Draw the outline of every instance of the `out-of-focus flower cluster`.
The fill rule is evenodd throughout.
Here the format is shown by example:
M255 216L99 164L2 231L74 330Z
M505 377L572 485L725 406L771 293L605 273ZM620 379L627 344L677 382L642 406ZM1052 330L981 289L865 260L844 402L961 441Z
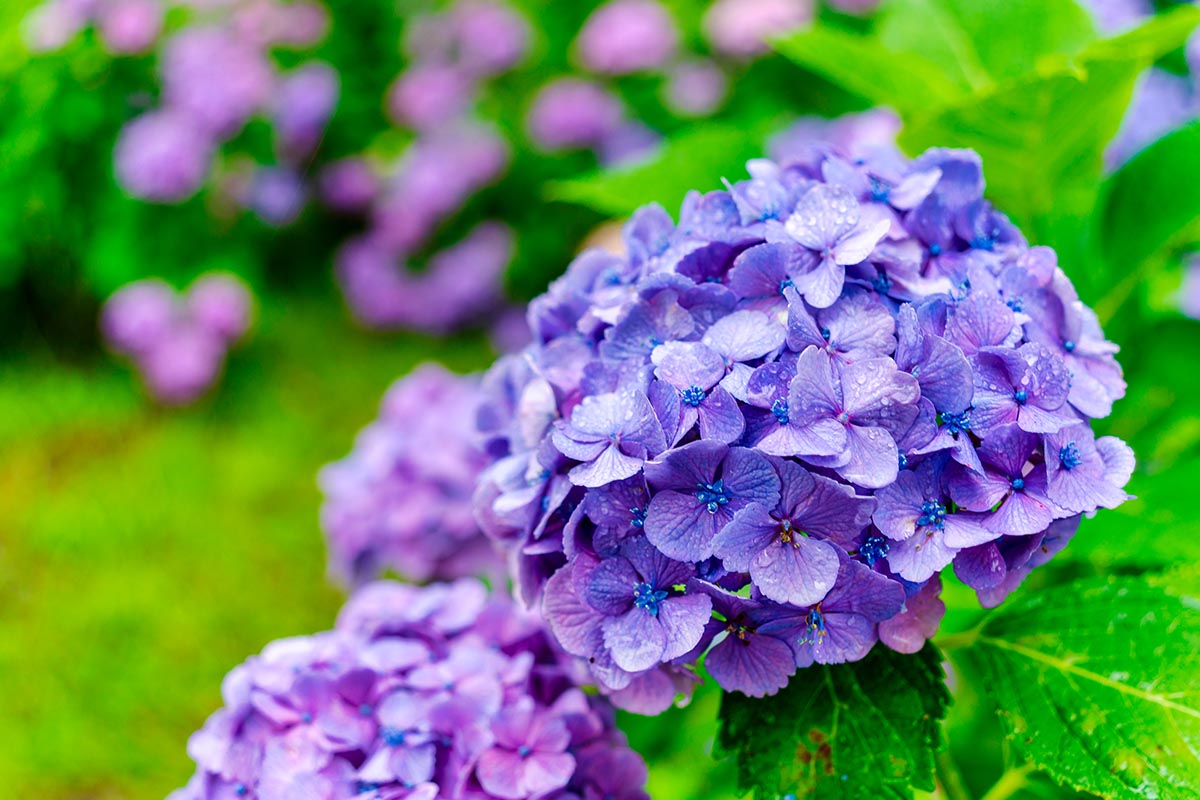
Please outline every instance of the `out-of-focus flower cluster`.
M503 560L492 543L480 531L471 511L471 494L487 459L478 444L475 422L480 400L479 381L476 376L458 376L435 364L425 364L395 383L384 396L378 419L361 432L349 457L323 468L318 479L326 498L321 515L331 558L331 573L342 585L359 585L391 570L413 581L444 580L484 574L499 577Z
M233 157L218 182L234 202L253 211L266 223L279 226L292 222L306 205L306 189L300 173L317 148L338 100L339 83L336 71L324 62L309 61L284 71L273 54L277 49L306 50L325 37L329 21L323 6L309 2L285 3L272 0L52 0L35 10L30 22L33 44L47 50L62 46L87 24L94 24L112 53L122 55L146 51L159 45L160 106L128 122L115 145L115 172L120 185L135 197L155 203L177 203L194 196L214 174L222 147L240 134L252 119L262 119L271 126L276 164L260 165ZM188 25L161 38L164 14L171 6L186 9Z
M553 648L538 619L493 596L477 581L465 580L419 588L384 582L367 585L348 602L331 632L276 641L227 675L222 687L224 704L189 741L189 753L199 767L189 784L171 795L171 800L294 800L305 796L333 800L433 800L439 798L594 800L645 800L646 766L614 726L612 708L601 698L587 697L578 687L575 665Z
M361 321L376 327L406 327L444 333L479 319L502 304L501 282L514 250L513 234L501 221L481 221L460 240L429 256L422 271L404 266L422 254L435 233L459 213L475 194L504 175L510 161L509 144L496 126L482 121L475 102L487 85L515 67L525 55L531 34L526 19L500 0L460 0L441 13L416 17L408 23L403 47L409 64L387 91L387 110L392 123L412 134L414 139L394 162L383 166L364 158L350 158L329 166L321 177L325 203L342 213L363 214L368 222L365 232L345 244L338 256L338 277L349 304Z
M1069 541L1083 515L1122 503L1135 459L1124 442L1092 434L1090 420L1106 416L1126 389L1115 351L1047 247L1030 247L1009 220L984 200L982 164L972 151L931 150L912 161L883 146L853 157L783 138L784 161L751 161L750 178L721 191L687 196L676 222L659 206L642 207L624 228L625 256L585 251L528 311L534 343L491 369L480 425L498 459L485 473L475 502L480 523L516 555L518 588L544 615L563 648L587 660L598 683L636 710L657 712L691 681L690 666L705 652L705 668L722 687L756 696L775 693L799 667L861 659L878 642L907 653L919 649L941 621L940 572L950 566L990 607Z
M161 280L149 279L128 284L109 298L102 311L100 324L103 336L113 350L131 359L139 371L150 394L166 405L186 405L196 400L214 384L220 375L229 349L247 334L253 318L253 298L243 283L231 274L209 273L199 278L182 294Z

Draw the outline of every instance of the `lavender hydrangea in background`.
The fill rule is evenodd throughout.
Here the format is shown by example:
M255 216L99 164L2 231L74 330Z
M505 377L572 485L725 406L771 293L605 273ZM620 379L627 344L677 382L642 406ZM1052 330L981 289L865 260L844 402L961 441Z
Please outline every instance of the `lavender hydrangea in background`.
M378 418L359 434L352 452L345 459L325 467L318 477L325 499L321 517L330 553L330 573L344 586L358 585L392 571L413 581L445 580L474 575L500 576L504 563L493 544L481 532L472 515L470 497L487 458L478 445L475 422L481 395L478 377L454 375L437 364L425 364L395 383L385 395Z
M613 710L604 700L581 692L577 665L555 649L537 616L523 612L473 579L419 588L381 581L361 588L343 608L333 631L276 641L227 675L222 687L223 705L189 741L188 751L198 768L188 785L170 795L170 800L256 799L318 797L328 800L425 800L456 796L501 800L536 798L611 798L645 800L646 765L615 727Z
M246 335L253 320L253 299L245 285L234 276L222 273L209 273L197 279L184 294L179 293L163 281L150 279L128 284L110 297L103 308L100 322L102 334L112 350L130 359L140 373L147 390L157 400L166 405L187 405L198 399L216 383L222 371L229 349Z
M940 572L951 566L987 606L998 604L1036 566L1067 544L1082 515L1121 504L1135 459L1124 442L1092 434L1090 420L1106 416L1126 390L1115 352L1047 247L1031 247L1005 216L985 202L982 163L971 150L931 150L910 161L886 145L893 118L881 111L838 123L804 122L772 143L780 161L752 160L747 179L718 192L688 194L676 222L658 205L639 209L624 227L624 256L594 249L581 254L528 312L533 342L523 353L500 359L485 381L492 398L480 423L493 457L475 497L483 529L515 555L517 590L542 611L561 646L589 663L596 682L626 708L654 714L695 681L691 666L706 652L706 669L724 689L759 696L775 693L798 668L862 659L876 643L913 653L936 631L942 613ZM805 131L834 124L856 152L851 157L806 137Z

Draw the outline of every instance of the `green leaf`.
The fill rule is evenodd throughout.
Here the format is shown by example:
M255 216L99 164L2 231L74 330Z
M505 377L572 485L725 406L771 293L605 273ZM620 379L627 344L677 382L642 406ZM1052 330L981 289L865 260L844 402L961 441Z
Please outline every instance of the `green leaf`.
M1200 226L1200 123L1193 123L1166 136L1148 147L1126 164L1107 181L1098 213L1097 230L1103 256L1117 274L1133 272L1139 265L1158 266L1163 258L1177 245L1187 242Z
M988 617L971 644L958 653L980 676L996 703L1001 721L1013 750L1064 785L1110 798L1155 798L1170 800L1200 797L1200 616L1195 603L1171 596L1142 578L1109 578L1058 586L1016 599Z
M1101 173L1103 149L1117 129L1142 63L1099 61L1085 70L1063 67L1047 75L1037 75L1011 81L939 113L907 120L900 144L914 154L932 146L967 147L979 151L986 168L989 197L1040 243L1055 244L1039 236L1038 219L1065 214L1083 216L1094 200L1094 187Z
M826 25L817 25L809 29L774 41L773 46L783 55L793 62L861 97L873 104L894 107L902 113L943 106L960 99L968 88L964 75L951 75L938 64L918 52L907 52L890 49L877 38L845 32Z
M933 790L933 753L942 746L939 724L951 700L945 685L940 653L930 644L916 655L902 655L879 645L861 662L832 666L815 665L799 671L779 695L758 700L729 692L723 697L716 748L719 755L736 755L741 789L754 790L760 800L789 794L817 798L911 798L911 787Z
M579 178L551 182L546 191L549 199L574 203L611 215L628 215L645 203L658 202L670 209L677 209L689 190L714 190L723 188L719 179L739 180L745 177L745 161L762 155L768 125L761 129L716 125L704 125L691 128L687 132L664 143L658 156L651 162L624 169L604 170Z
M1153 17L1136 28L1111 38L1095 42L1086 49L1084 56L1088 60L1109 59L1134 59L1149 62L1156 61L1179 48L1200 23L1200 7L1188 5L1178 7Z
M1073 0L972 0L968 2L952 2L948 0L892 0L882 10L879 33L884 44L895 50L918 52L935 61L945 70L956 73L972 87L981 88L990 83L1024 75L1048 57L1073 55L1097 38L1089 15Z

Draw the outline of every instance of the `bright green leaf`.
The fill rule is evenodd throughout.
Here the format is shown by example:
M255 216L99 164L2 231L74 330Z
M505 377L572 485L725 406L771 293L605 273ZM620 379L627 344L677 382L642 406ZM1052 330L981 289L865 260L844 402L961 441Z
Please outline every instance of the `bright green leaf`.
M967 3L944 0L893 0L882 9L879 33L881 41L893 50L921 53L976 88L1026 74L1048 57L1074 55L1095 39L1096 34L1089 16L1074 0L973 0Z
M829 26L817 25L807 30L775 41L774 46L783 55L795 63L876 105L890 106L902 112L941 107L960 99L968 87L963 83L959 83L939 65L919 53L888 50L877 38L840 31Z
M1158 798L1168 800L1200 798L1200 610L1150 585L1146 578L1114 578L1053 587L1013 600L988 617L975 638L959 654L976 670L996 703L1005 732L1014 750L1066 786L1110 798Z
M1156 266L1173 247L1194 236L1200 224L1200 123L1194 123L1164 137L1141 152L1111 177L1107 183L1097 225L1102 254L1114 274L1125 275L1144 265Z
M1036 75L1007 83L933 115L909 119L901 136L901 145L914 154L932 146L968 147L977 150L985 163L989 197L1040 243L1056 244L1039 235L1038 219L1066 214L1083 216L1094 200L1094 187L1101 173L1103 149L1117 129L1142 63L1101 61L1082 71L1064 67L1046 76Z
M1152 62L1179 48L1200 23L1200 6L1179 6L1169 11L1156 15L1136 28L1108 39L1098 41L1087 47L1082 56L1085 60L1114 59L1131 59Z
M950 702L939 653L931 644L915 655L901 655L879 645L861 662L832 666L815 665L799 671L779 695L758 700L730 692L723 697L716 748L719 755L735 755L742 790L754 789L759 800L788 794L817 798L908 798L912 787L933 790L933 753L941 747L939 724Z
M651 162L624 169L604 170L579 178L552 182L546 191L550 199L574 203L613 215L628 215L645 203L658 202L668 209L677 209L688 191L694 189L703 191L721 189L721 177L736 181L745 178L745 161L763 155L767 127L759 130L704 124L664 143L658 156Z

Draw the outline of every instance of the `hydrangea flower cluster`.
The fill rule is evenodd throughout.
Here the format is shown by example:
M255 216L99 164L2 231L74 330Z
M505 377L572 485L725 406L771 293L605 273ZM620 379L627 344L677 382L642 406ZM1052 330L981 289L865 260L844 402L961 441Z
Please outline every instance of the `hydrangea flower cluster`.
M492 542L482 535L472 515L470 499L477 479L487 460L479 445L474 423L481 395L477 376L458 376L432 362L421 366L395 383L384 396L379 417L360 433L349 456L324 468L317 479L326 498L320 516L330 552L332 575L345 586L355 586L378 577L388 569L417 582L488 574L499 576L497 567L503 563Z
M159 402L169 405L186 405L198 399L216 382L221 373L229 349L247 334L253 318L253 298L243 283L234 276L222 273L209 273L200 277L182 295L160 279L149 279L128 284L111 296L103 308L100 324L105 339L113 350L131 359L139 371L148 390Z
M466 237L430 256L422 271L402 266L420 255L436 231L460 211L475 194L504 175L509 163L509 145L498 129L477 119L475 99L488 84L516 67L528 49L530 30L525 19L500 0L459 0L443 12L417 17L408 25L404 46L409 65L388 90L387 107L392 123L416 137L396 162L384 166L357 157L332 164L321 177L325 202L339 211L367 216L367 231L346 243L338 254L338 277L349 305L361 322L380 328L408 327L443 333L477 320L502 304L501 279L513 253L512 233L502 222L485 220L467 232Z
M120 55L142 54L152 48L162 30L166 6L162 0L50 0L31 12L26 24L29 41L33 48L40 51L55 50L65 46L83 30L90 26L95 28L100 41L109 53Z
M221 686L224 704L189 741L188 752L199 768L188 785L170 795L170 800L280 800L309 797L327 800L430 800L454 797L505 800L536 798L559 800L645 800L646 766L614 725L612 709L602 698L588 697L578 687L574 665L553 648L539 620L499 597L490 597L481 582L466 580L420 588L384 582L367 585L348 602L331 632L276 641L232 671Z
M319 43L328 29L328 17L322 5L311 2L284 3L277 0L49 0L30 15L30 36L36 48L49 51L66 45L84 26L93 25L113 55L131 55L160 47L161 105L128 122L115 145L114 162L117 180L132 196L155 203L178 203L193 197L214 174L220 152L254 117L271 124L277 165L234 164L217 181L231 199L273 226L291 223L306 203L306 189L299 175L320 141L339 96L337 72L321 61L307 61L285 72L272 54L275 49L305 50ZM165 13L176 6L187 12L187 26L161 38Z
M1106 416L1126 389L1115 351L1047 247L1034 247L985 199L981 161L972 151L933 149L911 161L885 148L851 161L828 148L808 147L791 160L749 162L750 178L720 191L688 194L677 223L659 206L642 207L624 227L625 256L585 251L528 311L533 345L498 362L485 380L492 399L479 423L497 460L486 470L475 500L480 523L516 555L518 590L543 613L563 648L587 660L598 683L609 691L638 692L638 710L657 712L693 679L688 668L705 652L705 668L723 688L761 697L781 689L798 667L859 660L879 641L896 650L914 652L939 627L939 573L950 566L992 606L1070 538L1082 515L1123 503L1134 455L1121 440L1093 435L1089 421Z

